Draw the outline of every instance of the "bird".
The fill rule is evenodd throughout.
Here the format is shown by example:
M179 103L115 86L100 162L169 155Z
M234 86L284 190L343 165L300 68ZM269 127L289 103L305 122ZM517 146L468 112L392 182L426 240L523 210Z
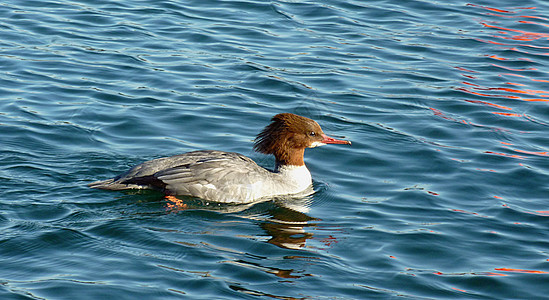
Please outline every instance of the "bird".
M168 157L159 158L144 162L113 178L89 183L89 188L111 190L146 189L158 190L169 196L190 196L213 202L237 204L245 204L276 196L300 194L312 189L312 177L304 162L304 152L306 148L312 148L328 144L344 144L351 145L350 141L336 139L326 135L317 122L309 118L290 113L279 113L272 117L271 122L255 137L253 149L263 154L274 155L275 159L274 169L270 170L260 166L250 158L238 153L213 150L199 150Z

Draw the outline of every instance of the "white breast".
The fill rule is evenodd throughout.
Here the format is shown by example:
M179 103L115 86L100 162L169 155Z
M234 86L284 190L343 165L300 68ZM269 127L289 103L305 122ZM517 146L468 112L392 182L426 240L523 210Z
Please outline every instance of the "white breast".
M308 188L312 183L312 179L311 175L309 171L305 165L299 166L284 165L279 167L276 173L281 180L279 190L286 190L288 194L298 193Z

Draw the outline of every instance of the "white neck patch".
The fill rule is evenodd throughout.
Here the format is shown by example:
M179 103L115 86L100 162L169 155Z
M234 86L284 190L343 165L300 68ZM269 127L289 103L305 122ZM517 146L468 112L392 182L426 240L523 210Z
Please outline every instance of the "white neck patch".
M325 143L321 143L321 142L316 141L312 143L311 144L309 147L309 148L313 148L316 147L326 145Z
M301 190L304 190L312 184L312 177L309 171L305 165L299 166L287 165L283 165L279 167L278 172L282 176L286 178L290 181L297 187Z

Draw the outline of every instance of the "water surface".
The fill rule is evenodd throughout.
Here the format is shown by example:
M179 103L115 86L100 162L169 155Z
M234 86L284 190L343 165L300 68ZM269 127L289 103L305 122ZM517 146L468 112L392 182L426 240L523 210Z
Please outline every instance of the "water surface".
M75 1L5 1L0 6L0 196L0 298L5 299L272 299L366 299L370 298L427 299L540 299L549 294L549 66L549 7L545 1L399 1ZM249 156L265 167L272 167L273 159L251 151L253 138L272 115L291 111L317 120L328 134L352 140L352 147L331 145L306 151L306 162L313 175L315 195L299 199L282 198L247 206L220 206L193 199L174 202L155 192L114 192L91 190L85 184L113 176L142 161L202 149L232 150Z

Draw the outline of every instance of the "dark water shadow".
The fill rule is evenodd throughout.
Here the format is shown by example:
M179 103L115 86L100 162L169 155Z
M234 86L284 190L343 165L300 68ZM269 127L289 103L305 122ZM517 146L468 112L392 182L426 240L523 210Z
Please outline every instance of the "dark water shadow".
M307 240L313 238L313 233L305 228L316 226L316 222L321 220L307 215L314 198L314 194L300 197L285 196L266 199L262 201L246 204L229 204L212 202L197 198L184 196L165 196L160 193L152 191L126 191L123 196L117 197L116 202L120 205L135 207L126 210L125 214L135 216L146 217L170 214L184 214L199 215L203 217L215 219L238 218L247 219L261 228L269 238L266 242L287 249L303 249L306 245ZM113 205L115 201L109 201L109 205Z
M307 240L313 237L312 233L306 231L306 227L314 227L319 220L308 215L309 209L313 199L313 195L301 197L291 197L291 196L271 198L260 202L256 202L248 204L231 204L213 203L200 199L189 197L164 197L166 213L171 213L192 210L197 210L215 212L239 217L251 220L264 230L266 234L271 237L267 242L282 248L291 249L300 249L304 248Z

